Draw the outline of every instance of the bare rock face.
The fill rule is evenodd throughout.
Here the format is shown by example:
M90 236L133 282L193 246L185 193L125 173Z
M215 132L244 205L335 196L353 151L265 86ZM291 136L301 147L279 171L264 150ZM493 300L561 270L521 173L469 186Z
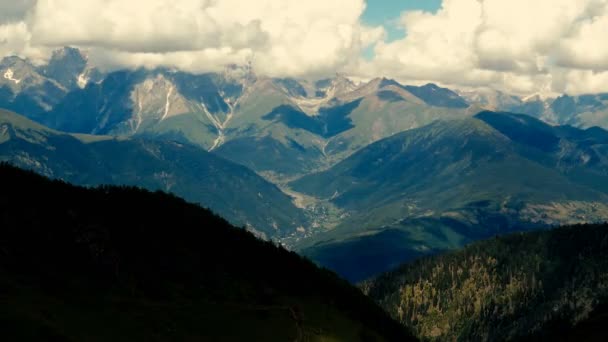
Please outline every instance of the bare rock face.
M131 93L131 98L133 110L133 115L129 121L133 133L137 133L141 127L157 123L174 116L190 112L190 105L186 99L179 93L174 83L167 79L159 73L156 77L152 76L135 86Z
M5 57L0 63L0 73L3 77L0 77L0 85L7 86L16 94L28 88L40 85L46 81L45 77L38 72L35 67L27 61L15 56L13 57Z
M34 117L43 113L53 108L56 104L60 102L67 93L67 89L53 79L48 78L41 73L38 68L28 61L16 56L3 58L0 62L0 107L28 113L30 117Z
M47 77L56 81L69 91L77 88L84 88L91 78L86 76L88 65L86 56L79 50L75 48L66 47L54 51L48 64L42 67L42 73Z

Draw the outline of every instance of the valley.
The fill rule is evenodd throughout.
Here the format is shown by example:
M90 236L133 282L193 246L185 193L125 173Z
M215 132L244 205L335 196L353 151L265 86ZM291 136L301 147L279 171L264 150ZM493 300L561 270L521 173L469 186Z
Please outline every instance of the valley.
M316 81L286 78L272 78L256 74L250 65L231 65L216 73L192 74L164 68L125 70L102 73L89 64L86 56L75 48L58 49L47 66L38 67L14 56L3 59L1 70L9 90L0 104L50 128L22 122L24 126L13 128L16 116L4 112L3 139L0 149L0 159L78 184L126 184L172 192L207 206L263 238L272 239L307 256L352 281L359 281L423 255L459 248L470 242L499 234L566 224L599 222L607 219L608 133L599 127L590 128L580 120L589 110L601 117L604 95L545 99L535 96L524 98L489 90L455 91L432 84L412 87L384 77L356 82L342 75ZM141 153L158 165L156 172L139 174L140 167L107 162L114 145L141 145ZM74 150L81 150L99 165L72 158ZM224 166L216 167L214 163L244 167L243 171L227 174ZM566 119L566 109L577 116ZM169 162L182 155L182 162ZM86 74L88 83L78 82ZM555 123L568 123L576 126L560 126ZM71 133L72 142L63 142Z
M497 0L261 0L0 0L0 341L37 342L201 342L447 342L608 341L608 113L608 45L603 43L608 29L608 0L501 1Z
M29 99L31 107L5 105L40 123L9 112L0 112L0 160L56 178L83 185L121 184L171 192L207 207L261 238L272 240L307 257L352 282L359 282L421 257L461 248L474 241L514 232L541 229L559 225L608 221L608 132L600 128L580 128L548 124L550 114L526 110L531 103L503 94L483 92L462 94L434 85L406 86L384 77L357 84L342 76L316 82L258 76L251 68L231 66L222 73L196 75L164 69L118 71L100 76L77 50L65 49L54 56L58 61L75 60L69 74L39 70L22 59L4 59L6 80L14 90ZM84 71L96 75L82 88L77 81ZM592 103L600 109L601 95L592 100L574 100L571 105ZM48 85L55 85L63 95L46 94ZM483 110L489 108L527 112L532 115ZM40 92L54 98L53 103L41 102ZM558 99L544 108L554 108L565 99Z
M47 176L82 185L91 186L107 184L136 186L178 194L191 201L202 205L228 218L235 224L249 229L266 238L278 238L296 232L298 227L307 225L307 217L291 203L291 199L276 187L245 167L230 162L194 146L168 141L71 134L51 130L16 114L0 110L0 124L2 135L0 139L0 161L9 162L14 165L33 170Z

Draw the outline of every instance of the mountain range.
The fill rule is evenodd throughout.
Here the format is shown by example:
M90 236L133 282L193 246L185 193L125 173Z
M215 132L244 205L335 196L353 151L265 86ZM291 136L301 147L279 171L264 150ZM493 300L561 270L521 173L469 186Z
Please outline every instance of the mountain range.
M170 139L201 146L266 176L286 180L331 166L368 144L402 131L422 126L441 119L470 117L485 109L528 114L552 124L567 124L582 128L595 126L608 127L608 96L601 94L547 98L532 96L524 98L487 89L468 91L454 91L431 84L420 86L408 86L386 78L378 78L365 82L355 82L342 75L318 81L274 78L257 75L250 65L230 65L222 72L196 75L169 69L154 69L122 70L103 73L90 64L85 53L75 48L66 47L55 52L47 65L38 66L18 57L6 57L0 63L0 105L4 108L17 112L54 129L72 133L130 136L141 135L151 138Z
M604 93L596 94L587 94L572 96L567 94L563 94L556 97L545 97L535 94L525 97L514 96L490 89L481 89L474 91L460 91L459 95L466 99L469 103L476 103L489 110L500 111L506 111L527 114L554 125L569 125L581 128L588 128L596 126L608 129L608 94Z
M489 89L453 90L433 84L405 85L385 77L357 82L341 74L321 81L259 76L250 65L232 65L217 73L193 74L167 68L103 71L92 66L84 52L74 48L58 49L47 64L41 66L15 56L0 60L0 109L0 148L0 171L0 325L12 327L4 334L15 340L79 340L96 330L99 340L314 340L378 341L413 340L408 330L422 340L535 340L542 339L601 340L606 314L606 225L577 225L608 221L608 101L606 94L519 97ZM367 297L347 282L356 283ZM14 167L35 171L43 177Z
M16 57L5 57L0 64L0 106L33 120L7 112L0 112L0 160L81 185L124 184L168 191L209 208L236 224L299 252L355 282L393 268L412 258L461 247L471 241L499 234L566 224L608 220L607 189L607 134L608 96L601 94L547 98L537 95L524 98L489 89L453 90L433 84L407 85L383 77L359 82L343 75L320 80L265 77L257 74L250 65L228 65L222 72L194 74L167 68L101 71L90 63L85 53L75 48L58 49L45 66Z
M473 240L515 231L565 224L604 221L608 216L608 132L595 128L582 130L567 126L551 126L527 115L504 113L482 112L471 118L436 122L426 126L400 133L367 146L326 171L306 176L291 183L291 188L315 197L325 199L342 210L346 217L337 227L307 240L299 247L304 254L354 281L376 274L381 267L385 271L421 254L458 247Z
M70 92L85 86L89 82L99 82L103 76L101 72L88 64L86 55L76 48L66 47L55 51L46 65L38 66L25 59L16 56L6 57L0 61L0 105L4 108L23 113L33 118L39 118L44 113L54 108Z

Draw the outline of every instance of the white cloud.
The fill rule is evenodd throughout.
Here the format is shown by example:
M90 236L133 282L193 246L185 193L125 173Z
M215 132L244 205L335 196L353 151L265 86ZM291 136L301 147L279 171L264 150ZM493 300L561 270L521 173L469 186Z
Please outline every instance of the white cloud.
M444 0L442 8L435 14L426 12L412 12L403 14L401 23L408 35L402 39L388 43L381 43L376 46L376 58L358 71L367 74L380 74L395 77L407 82L421 82L432 81L455 86L487 86L522 94L538 92L552 93L565 91L573 93L608 91L605 73L608 69L608 45L602 44L608 31L608 0Z
M22 52L26 47L27 40L29 39L29 33L26 25L22 22L0 25L0 53L5 55Z
M230 48L211 48L194 51L182 51L158 53L137 53L95 48L88 51L89 59L93 65L101 65L110 70L125 68L135 68L140 67L153 68L161 66L169 67L196 73L202 72L219 71L225 66L229 64L243 64L249 61L252 51L248 49L234 50Z
M216 48L224 46L240 47L250 44L259 44L264 37L258 22L252 20L243 24L233 21L219 21L214 12L214 4L208 1L194 0L169 1L165 0L129 1L115 0L39 0L31 19L32 40L34 44L57 46L69 44L109 48L127 52L149 52L156 53L180 51L194 51L206 48Z
M574 69L560 69L553 77L553 85L555 89L559 89L559 92L562 92L570 94L579 94L603 92L608 91L608 71L598 71Z
M573 68L595 70L608 70L608 47L605 43L608 32L608 2L603 1L603 6L598 6L590 7L594 10L588 12L588 17L573 27L571 32L563 38L559 47L556 57L556 61L560 66Z
M289 76L310 76L330 74L356 63L362 48L377 41L383 34L382 28L364 28L359 19L365 7L365 0L258 0L254 1L224 0L20 0L14 5L1 5L0 10L7 8L12 23L4 25L0 13L0 32L21 29L20 36L13 31L0 48L1 54L10 51L22 55L38 54L41 49L68 45L88 48L91 59L109 67L142 66L170 66L192 71L216 70L225 64L252 60L257 71L263 74Z
M17 55L28 57L36 64L41 64L46 60L52 51L53 50L43 47L39 47L31 46L29 42L31 35L26 24L22 21L17 21L0 25L0 56Z
M471 69L473 65L472 37L469 32L474 31L480 16L481 12L476 0L469 0L459 1L445 0L444 9L436 15L418 11L408 12L403 15L401 21L408 34L407 38L389 43L381 43L376 46L375 51L376 56L370 70L390 76L405 75L413 79L431 79L437 75L439 70L449 78L451 74L458 75Z
M36 0L9 0L0 2L0 25L9 23L22 21L28 11L32 9L36 2Z
M608 29L608 0L445 0L437 13L414 11L403 13L399 23L408 34L405 38L385 43L386 33L382 27L367 27L360 23L366 0L252 0L14 0L0 2L0 55L19 54L39 61L48 57L51 48L69 45L87 48L92 61L106 68L169 66L188 71L201 72L218 70L226 64L252 61L257 73L275 76L320 77L342 71L362 78L389 76L410 83L435 82L453 86L488 86L515 93L554 92L574 93L608 91L608 44L602 44ZM374 45L375 57L370 61L362 58L363 48Z

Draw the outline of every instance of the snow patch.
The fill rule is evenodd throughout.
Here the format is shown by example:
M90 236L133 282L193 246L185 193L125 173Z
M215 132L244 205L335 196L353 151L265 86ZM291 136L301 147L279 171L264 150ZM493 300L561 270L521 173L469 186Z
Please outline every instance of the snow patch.
M231 117L231 112L228 116L225 122L220 122L218 118L217 118L212 114L208 111L204 103L201 103L204 112L208 118L213 124L216 128L218 132L218 136L215 140L209 151L211 151L223 144L225 140L224 129L224 125L229 121Z
M166 97L166 101L165 106L164 113L161 119L162 122L167 116L171 105L170 98L172 94L174 89L173 85L170 85Z
M89 82L89 78L88 77L87 78L85 73L83 73L79 75L77 79L77 85L80 87L78 88L84 89L88 83Z
M314 98L292 97L291 99L302 111L310 116L318 115L320 108L326 104L329 100L333 98L333 92L328 91L327 95L322 98Z
M333 80L329 87L322 89L317 89L325 91L323 97L303 97L299 96L295 97L291 97L291 99L302 111L310 116L315 116L319 114L320 109L328 104L334 99L353 91L358 88L351 80L340 75L339 78Z
M142 115L143 107L141 96L137 96L138 101L137 102L138 110L136 114L136 119L135 126L133 126L133 122L131 119L131 128L134 133L136 133L139 129L142 123L143 119Z
M216 128L218 132L218 136L215 140L212 146L208 151L212 151L223 144L225 141L225 135L224 131L230 121L233 117L234 110L238 104L240 98L233 103L229 99L225 99L225 103L229 106L229 111L226 116L225 120L222 122L215 116L208 111L204 103L201 103L203 110L206 115ZM220 94L224 99L224 93L222 92Z
M3 76L4 76L5 79L15 82L17 84L18 84L22 81L19 79L15 79L14 76L14 72L10 68L6 70Z
M141 96L138 101L138 113L137 117L138 121L137 122L137 126L136 131L139 130L139 126L140 127L143 120L142 114L143 108Z

